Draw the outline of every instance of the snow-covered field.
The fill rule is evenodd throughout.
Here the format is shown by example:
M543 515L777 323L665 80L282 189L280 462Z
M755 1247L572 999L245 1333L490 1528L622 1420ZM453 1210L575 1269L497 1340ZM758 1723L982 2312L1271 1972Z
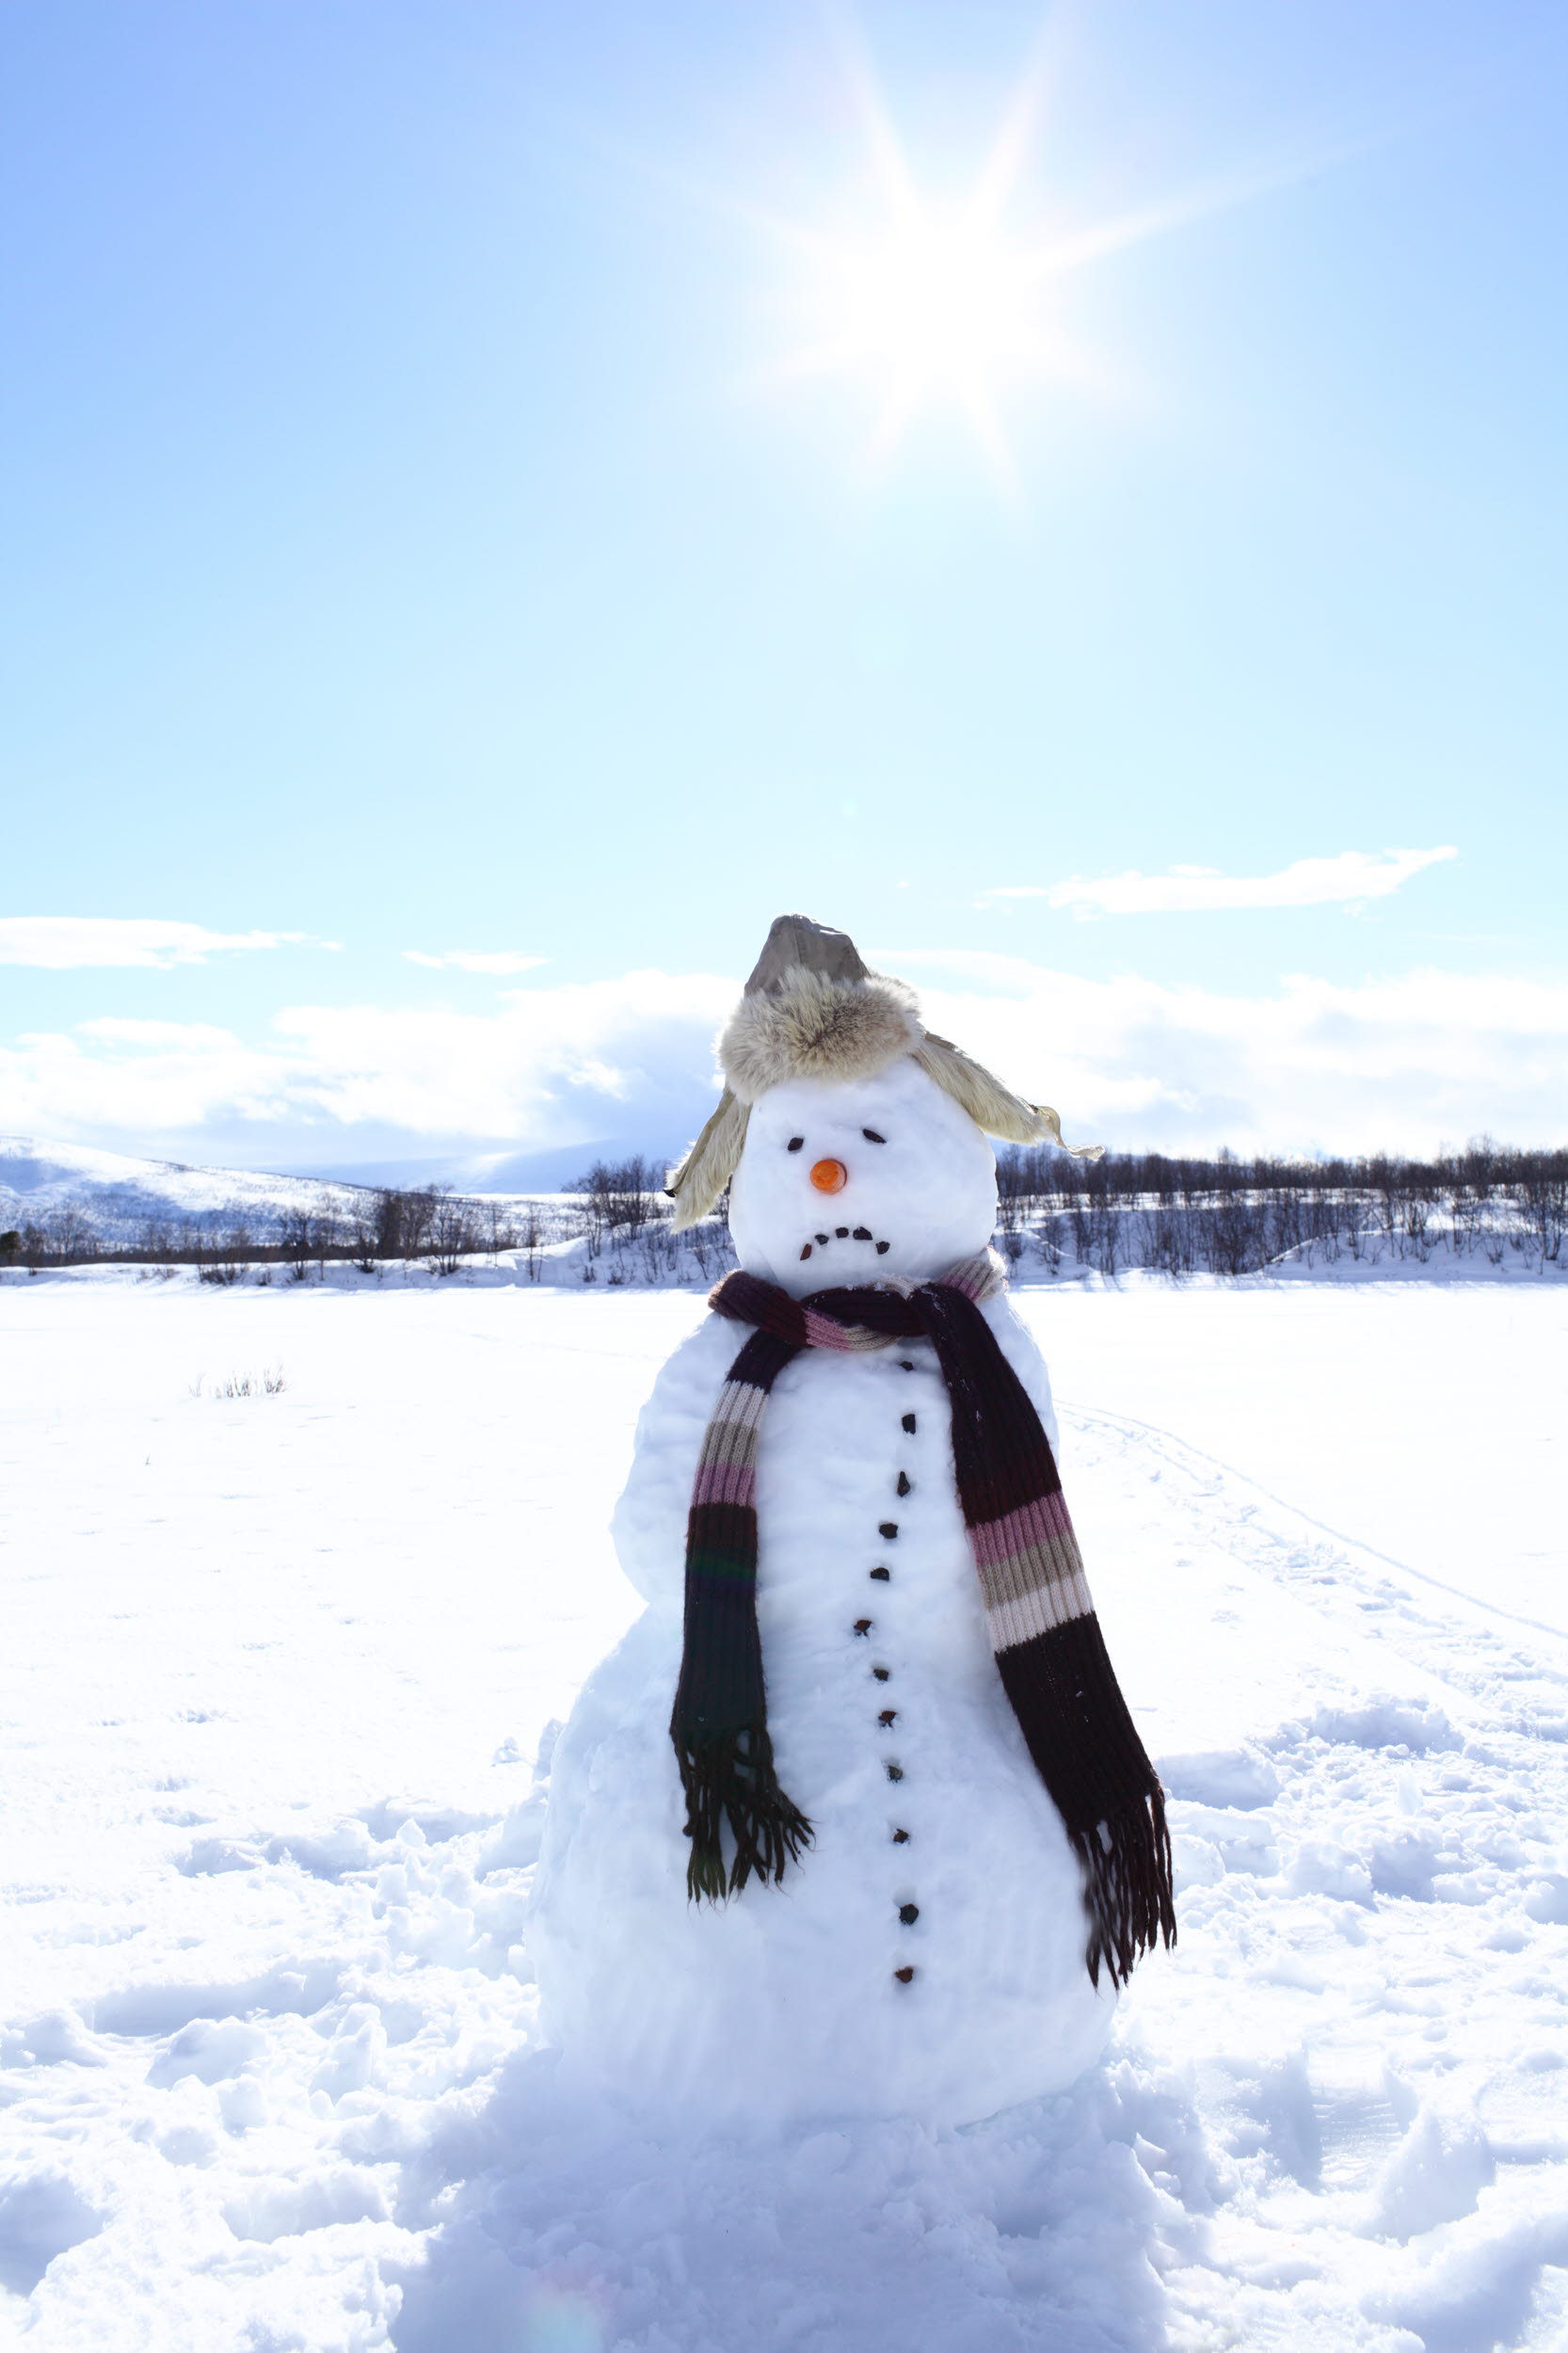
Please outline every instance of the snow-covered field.
M956 2134L826 2125L781 2148L653 2147L560 2102L535 2042L523 1914L552 1720L634 1611L604 1532L639 1404L664 1354L703 1310L691 1293L549 1289L506 1282L219 1290L99 1273L0 1281L5 1945L0 1969L0 2327L34 2353L1135 2353L1241 2346L1249 2353L1477 2353L1568 2344L1568 1596L1563 1585L1561 1400L1568 1298L1557 1285L1307 1284L1025 1291L1062 1402L1064 1475L1114 1657L1176 1802L1182 1938L1135 1978L1106 2065L1066 2096Z

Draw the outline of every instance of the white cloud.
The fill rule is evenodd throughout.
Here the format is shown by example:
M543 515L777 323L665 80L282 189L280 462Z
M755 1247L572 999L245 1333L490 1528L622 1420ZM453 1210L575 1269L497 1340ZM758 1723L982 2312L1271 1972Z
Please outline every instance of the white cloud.
M303 940L306 934L257 931L227 935L195 924L150 919L0 916L0 964L59 969L100 967L169 968L179 964L202 964L211 953L220 951L268 949Z
M947 978L923 993L927 1023L995 1065L1023 1094L1055 1104L1073 1141L1100 1138L1120 1146L1321 1150L1428 1149L1483 1129L1518 1143L1561 1143L1568 1130L1568 983L1421 969L1346 986L1307 975L1289 975L1271 993L1248 997L1128 977L1094 982L1009 957L955 953L925 957L905 951L904 965ZM874 955L881 968L903 969L894 950Z
M1217 870L1190 866L1176 866L1162 875L1146 875L1134 871L1096 879L1075 876L1054 885L1004 887L987 892L987 899L1044 899L1053 908L1070 908L1081 920L1107 914L1219 910L1352 904L1388 896L1409 878L1431 865L1457 857L1456 848L1447 845L1424 850L1389 850L1378 855L1349 850L1335 856L1301 859L1276 873L1258 876L1227 876Z
M924 1016L1032 1098L1056 1105L1070 1139L1147 1148L1424 1149L1484 1129L1520 1144L1563 1142L1568 1120L1568 984L1429 969L1345 986L1301 975L1258 997L1172 986L1136 977L1096 982L1001 955L873 951L878 967L926 980ZM221 1135L223 1159L353 1160L360 1136L478 1141L536 1151L615 1135L654 1150L689 1137L712 1103L712 1039L738 992L734 979L645 970L589 984L520 988L485 1013L383 1006L286 1008L259 1042L214 1026L110 1019L21 1039L0 1058L7 1127L47 1137L151 1148L141 1140L161 1137L183 1157L203 1159L202 1137Z
M537 967L548 961L545 957L508 951L488 952L454 950L439 953L409 950L402 952L404 959L423 967L437 969L451 968L472 973L499 976L514 975Z
M203 1129L256 1128L255 1153L276 1159L280 1134L337 1129L330 1148L352 1153L354 1128L398 1131L412 1138L483 1138L539 1148L613 1133L641 1133L650 1147L685 1139L712 1108L712 1037L738 993L733 980L643 970L606 982L509 991L498 1010L469 1014L448 1008L293 1006L279 1012L264 1041L248 1041L215 1026L104 1019L22 1038L0 1055L0 1087L8 1128L83 1141L111 1132L184 1138L194 1149Z

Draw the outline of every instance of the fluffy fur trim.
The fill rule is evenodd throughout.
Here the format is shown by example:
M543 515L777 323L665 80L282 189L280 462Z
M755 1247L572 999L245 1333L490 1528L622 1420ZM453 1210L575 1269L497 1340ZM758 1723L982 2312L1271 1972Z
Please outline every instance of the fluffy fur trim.
M925 1032L915 1051L915 1058L944 1091L960 1105L984 1132L1009 1142L1025 1144L1049 1141L1076 1157L1096 1160L1103 1156L1104 1145L1066 1147L1056 1112L1048 1106L1033 1106L1011 1092L988 1071L945 1039Z
M727 1086L715 1111L668 1182L668 1191L676 1204L673 1224L675 1230L688 1228L707 1215L722 1194L740 1160L749 1119L749 1104L739 1101Z
M773 1086L792 1079L855 1080L871 1076L902 1055L919 1051L922 1038L913 996L901 983L876 974L856 983L840 982L796 967L781 975L779 987L744 996L719 1040L719 1058L735 1097L747 1106Z

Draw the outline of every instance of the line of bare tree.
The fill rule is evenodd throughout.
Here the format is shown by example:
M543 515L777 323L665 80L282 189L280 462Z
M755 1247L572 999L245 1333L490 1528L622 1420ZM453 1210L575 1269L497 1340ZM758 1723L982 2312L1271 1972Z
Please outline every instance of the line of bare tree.
M1435 1255L1568 1269L1568 1150L1522 1150L1481 1138L1423 1160L1384 1153L1352 1159L1110 1154L1097 1162L1078 1161L1049 1146L1004 1149L997 1161L1001 1247L1016 1261L1031 1248L1056 1270L1145 1268L1176 1276L1203 1272L1236 1276L1286 1259L1429 1262ZM663 1162L634 1155L595 1162L560 1195L502 1198L458 1194L452 1187L365 1189L357 1214L288 1208L259 1232L218 1212L188 1221L149 1220L133 1243L104 1236L79 1205L0 1234L0 1267L70 1266L102 1261L199 1266L205 1281L239 1281L248 1266L300 1282L340 1261L371 1274L396 1260L448 1276L472 1257L519 1251L536 1280L546 1245L583 1238L584 1281L659 1283L710 1276L733 1261L724 1208L687 1235L673 1233Z
M1254 1273L1292 1255L1306 1260L1428 1263L1438 1252L1500 1265L1511 1257L1535 1266L1568 1264L1568 1149L1523 1150L1482 1138L1423 1160L1384 1153L1354 1158L1299 1159L1110 1154L1098 1162L1076 1161L1048 1147L1009 1150L999 1157L1000 1218L1005 1248L1032 1237L1048 1259L1090 1266L1105 1273L1136 1265L1175 1275L1201 1272L1231 1275Z
M576 1228L586 1241L581 1277L585 1283L670 1285L690 1281L711 1282L735 1263L724 1203L710 1217L678 1235L673 1229L673 1204L665 1190L666 1161L633 1154L616 1162L599 1160L566 1188L579 1205Z
M388 1261L427 1262L437 1274L450 1274L469 1257L537 1246L544 1238L538 1216L512 1202L460 1195L449 1185L412 1189L365 1189L360 1212L352 1216L292 1206L268 1221L264 1231L216 1212L187 1219L148 1218L132 1241L105 1236L84 1208L72 1204L0 1234L0 1266L41 1267L104 1262L158 1265L194 1264L219 1281L248 1266L285 1268L295 1279L304 1280L311 1267L350 1261L369 1273Z

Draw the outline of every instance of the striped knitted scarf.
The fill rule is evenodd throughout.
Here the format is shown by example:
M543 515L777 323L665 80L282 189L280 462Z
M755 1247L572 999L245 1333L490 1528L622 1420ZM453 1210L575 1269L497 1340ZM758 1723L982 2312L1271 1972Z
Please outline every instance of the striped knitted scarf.
M1134 1727L1104 1647L1048 1439L978 1304L1006 1286L1001 1263L988 1251L931 1283L824 1290L801 1301L744 1272L731 1273L711 1294L714 1312L754 1328L731 1366L703 1441L688 1522L683 1658L671 1726L687 1803L689 1896L719 1900L756 1875L776 1881L812 1838L811 1826L777 1784L769 1735L756 1601L758 1545L754 1482L765 1407L777 1374L804 1348L864 1352L920 1336L932 1341L949 1393L957 1485L1000 1677L1034 1762L1063 1819L1084 1873L1089 1977L1125 1981L1141 1951L1175 1938L1170 1850L1160 1785ZM728 1821L734 1853L727 1871L721 1831Z

